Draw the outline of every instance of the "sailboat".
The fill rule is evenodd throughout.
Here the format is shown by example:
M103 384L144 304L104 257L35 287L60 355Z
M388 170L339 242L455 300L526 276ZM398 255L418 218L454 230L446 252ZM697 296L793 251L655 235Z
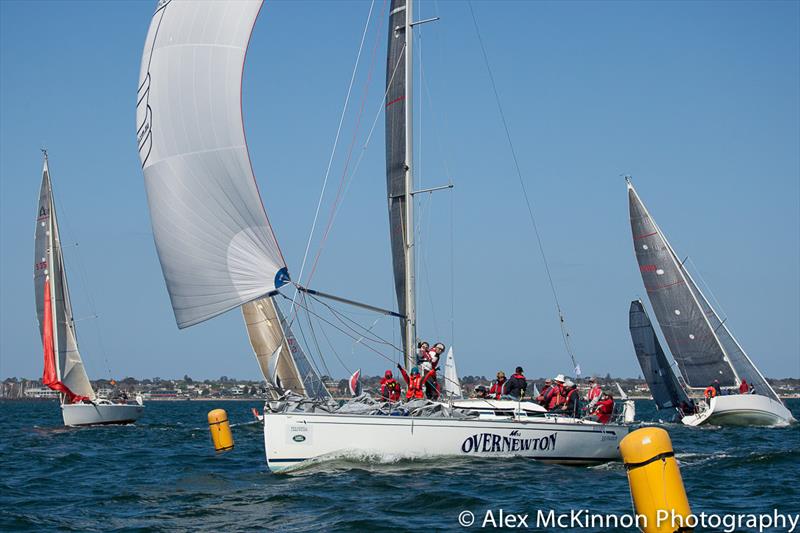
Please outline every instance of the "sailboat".
M122 424L133 423L142 413L144 408L140 396L136 404L118 403L98 397L90 382L80 355L68 286L51 182L47 154L45 150L35 235L34 284L37 315L43 347L44 357L43 385L59 392L63 421L66 426L77 426L101 424Z
M666 341L688 389L702 389L715 384L721 387L735 387L737 394L722 394L697 405L697 412L681 417L685 425L751 425L768 426L785 425L796 421L708 301L642 202L630 179L626 177L631 226L636 257L647 294ZM634 302L631 309L631 329L640 363L648 381L653 380L659 397L656 401L664 406L678 407L687 400L687 392L675 389L679 384L660 347L641 304ZM750 394L738 394L738 389L744 380L749 384Z
M279 294L280 289L292 281L260 197L247 150L241 111L241 80L248 43L262 2L199 2L163 0L158 3L145 41L137 100L137 135L156 247L178 327L188 327L235 308ZM325 410L286 411L282 402L267 402L264 411L264 440L268 467L276 472L312 459L345 453L408 456L522 456L544 461L574 464L593 464L619 459L618 444L627 432L626 427L551 416L534 409L527 418L512 415L490 420L474 417L386 416L329 412ZM387 180L391 245L399 312L380 310L400 319L406 369L414 365L416 338L413 243L413 194L411 126L411 61L412 2L393 0L390 8L386 103ZM295 283L297 290L313 292ZM263 346L265 355L274 344Z

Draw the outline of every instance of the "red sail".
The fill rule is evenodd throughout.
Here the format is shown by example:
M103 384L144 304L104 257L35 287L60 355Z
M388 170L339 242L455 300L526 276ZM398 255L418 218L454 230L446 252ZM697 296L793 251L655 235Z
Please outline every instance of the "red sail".
M52 303L50 295L50 291L49 278L46 278L44 288L43 337L42 339L44 351L44 368L42 380L43 384L54 390L58 391L66 395L69 403L74 403L89 399L86 397L75 395L69 388L59 381L55 366L55 355L53 339Z

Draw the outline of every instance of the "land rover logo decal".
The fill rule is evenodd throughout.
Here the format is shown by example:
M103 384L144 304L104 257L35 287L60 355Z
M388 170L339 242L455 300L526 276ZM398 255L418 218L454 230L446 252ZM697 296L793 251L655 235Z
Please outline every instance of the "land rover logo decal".
M515 430L507 436L500 435L492 433L482 433L473 435L464 440L461 447L463 453L500 453L530 451L541 450L539 451L552 450L556 449L556 433L537 438L519 438L519 432Z
M306 437L303 435L295 435L292 439L296 442L302 442L306 440Z

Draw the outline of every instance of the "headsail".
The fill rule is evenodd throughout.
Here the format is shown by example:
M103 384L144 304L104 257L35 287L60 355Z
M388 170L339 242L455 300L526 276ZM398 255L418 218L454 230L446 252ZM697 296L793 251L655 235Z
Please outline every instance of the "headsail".
M447 397L454 398L462 398L463 396L454 358L453 347L451 346L448 350L445 362L444 374L445 382L444 392Z
M58 225L49 172L47 156L45 155L37 216L35 237L34 279L37 314L43 344L45 361L43 379L45 385L64 394L68 403L96 397L83 365L78 348L64 265Z
M291 390L296 393L315 399L329 399L330 394L302 348L294 337L279 308L272 298L265 297L243 305L242 310L250 341L263 374L268 383L281 390Z
M261 6L261 1L224 1L190 2L178 0L160 0L147 36L142 59L137 104L137 136L155 242L178 327L188 327L272 292L289 280L286 266L259 195L246 145L241 108L241 80L249 38Z
M658 321L671 352L688 384L694 387L705 387L717 379L724 387L738 384L736 375L730 364L715 332L697 298L702 296L688 282L683 267L661 231L641 201L632 184L628 182L630 218L635 252L644 284Z
M629 324L630 332L637 358L656 405L659 410L667 408L679 408L682 402L689 404L688 396L679 383L659 342L651 322L641 301L635 300L631 302L629 314Z

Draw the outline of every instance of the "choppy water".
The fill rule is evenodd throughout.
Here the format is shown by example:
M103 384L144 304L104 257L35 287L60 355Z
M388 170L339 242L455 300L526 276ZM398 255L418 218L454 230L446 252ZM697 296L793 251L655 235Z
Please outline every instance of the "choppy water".
M563 513L579 510L620 515L632 513L626 475L620 463L587 468L546 465L522 459L470 459L404 460L373 458L367 462L345 459L317 464L288 475L272 475L266 468L260 426L251 423L250 407L261 407L259 402L150 402L142 419L136 426L63 429L57 404L49 402L0 402L4 414L0 426L0 531L99 531L202 530L354 531L459 530L458 513L471 510L481 522L487 509L530 514L529 527L538 509ZM776 429L738 428L691 428L665 423L672 438L693 512L718 513L800 513L800 425ZM206 424L206 412L215 407L225 407L234 426L235 450L219 456L213 452ZM652 402L638 401L636 406L640 420L658 422ZM800 419L800 400L790 400L787 404Z

